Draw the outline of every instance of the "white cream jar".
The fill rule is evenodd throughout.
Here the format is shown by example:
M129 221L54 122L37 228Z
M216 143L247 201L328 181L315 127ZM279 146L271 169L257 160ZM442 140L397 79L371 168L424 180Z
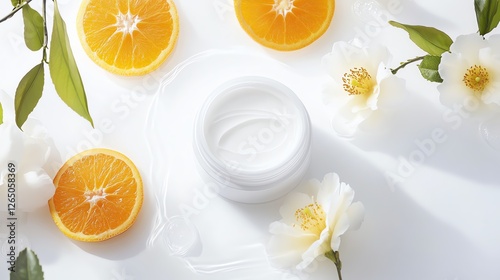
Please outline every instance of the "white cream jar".
M204 177L217 184L219 195L235 201L249 203L259 203L269 201L280 197L296 186L301 180L309 165L310 160L311 128L309 116L304 106L292 90L277 81L263 77L249 76L231 80L219 86L204 103L197 116L194 128L194 150Z

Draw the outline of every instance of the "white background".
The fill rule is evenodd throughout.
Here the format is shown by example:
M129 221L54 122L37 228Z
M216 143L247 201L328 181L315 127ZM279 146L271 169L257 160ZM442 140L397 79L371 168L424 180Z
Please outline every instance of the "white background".
M366 210L365 222L359 231L350 233L343 238L341 248L344 279L473 280L495 280L500 278L499 172L500 152L487 146L478 133L479 121L472 118L460 118L460 124L448 120L442 116L447 109L439 104L436 85L423 80L413 64L398 74L407 80L407 97L410 104L385 133L363 135L353 140L338 138L330 126L331 110L322 103L322 89L329 80L321 67L321 59L337 40L351 41L354 37L387 45L393 54L393 65L423 53L408 40L406 33L370 18L361 17L352 12L352 1L338 0L334 19L327 33L315 43L302 50L284 53L266 49L253 42L239 26L229 0L176 1L181 23L179 41L171 57L155 74L142 77L118 77L99 68L84 53L76 34L75 20L80 1L61 0L59 4L62 15L66 21L72 47L86 87L90 110L97 130L92 130L88 123L70 110L60 101L48 76L42 98L32 115L44 124L53 138L63 161L79 150L94 147L107 147L126 153L137 165L145 178L146 196L144 207L135 225L124 234L103 243L87 244L67 239L55 226L46 207L27 216L18 234L38 253L47 279L299 279L293 275L273 268L267 264L263 245L268 237L266 225L279 218L278 209L281 201L260 205L241 205L213 197L192 220L200 230L204 251L199 258L183 259L171 256L162 242L146 245L159 210L154 197L162 186L154 177L162 168L153 164L144 132L149 109L159 85L157 79L191 56L208 49L223 50L243 45L253 51L290 66L293 72L304 79L288 80L288 85L297 92L309 111L314 128L312 165L306 177L321 179L325 173L335 171L356 190L356 199L364 203ZM436 26L453 37L477 31L472 0L401 0L400 7L389 17L400 22ZM31 53L22 42L22 18L20 14L0 25L0 89L13 96L18 82L25 73L41 60L41 53ZM431 137L436 129L444 131L447 140L436 147L423 163L403 175L404 181L396 185L389 184L385 177L390 173L398 174L402 162L418 149L416 142ZM324 261L300 277L312 279L336 279L334 264ZM0 10L4 15L11 9L9 1L1 1ZM189 115L165 120L165 131L171 122L180 122ZM0 279L7 279L6 266L2 261ZM392 0L379 0L381 7L387 7ZM137 94L133 88L146 88L145 94ZM32 6L40 11L41 1L35 0ZM197 176L193 169L185 172Z

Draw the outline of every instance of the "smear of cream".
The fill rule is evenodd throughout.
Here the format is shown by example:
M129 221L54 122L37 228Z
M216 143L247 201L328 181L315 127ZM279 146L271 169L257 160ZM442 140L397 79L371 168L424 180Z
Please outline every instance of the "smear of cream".
M249 85L244 87L234 89L226 94L222 94L213 100L211 107L206 116L205 123L205 134L210 150L223 162L237 162L240 169L251 171L263 170L283 164L298 145L300 129L299 112L292 102L287 99L284 95L271 88L262 88Z

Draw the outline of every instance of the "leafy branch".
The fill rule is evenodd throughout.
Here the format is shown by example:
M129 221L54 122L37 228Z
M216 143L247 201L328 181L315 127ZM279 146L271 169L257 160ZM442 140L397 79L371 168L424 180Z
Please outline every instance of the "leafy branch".
M403 29L408 33L411 40L420 48L427 53L427 55L419 56L401 63L399 67L390 70L395 75L401 69L412 63L423 61L418 66L419 69L422 76L429 81L442 83L444 81L439 74L438 70L441 59L441 55L446 52L449 52L453 41L447 34L442 31L432 27L402 24L394 21L388 22L395 27Z
M29 4L32 0L10 0L14 6L12 11L6 16L0 20L2 22L14 16L18 12L22 10L24 26L24 40L27 47L32 51L42 51L42 57L40 63L34 66L20 81L16 90L14 103L17 127L21 128L31 112L33 111L41 97L43 92L45 77L45 64L48 64L51 79L58 95L71 109L87 120L93 125L93 121L89 113L85 89L75 60L70 45L65 23L60 14L56 0L53 1L54 5L54 15L51 38L49 43L49 32L48 34L46 11L47 5L46 0L42 0L42 15L37 11L31 8Z
M435 28L431 27L404 24L393 21L388 21L392 26L403 29L408 33L411 40L420 48L427 53L427 55L419 56L401 63L399 67L390 70L395 75L400 70L410 64L419 61L423 61L418 66L421 74L424 78L430 81L439 83L443 82L438 70L441 60L442 54L449 51L453 41L447 34ZM478 33L483 37L497 27L500 22L500 0L474 0L474 5L478 27Z
M43 26L43 36L44 34L43 41L43 59L42 57L43 62L47 63L48 64L47 56L48 42L48 35L46 15L46 0L43 0L42 10Z
M395 75L400 70L406 67L406 66L415 62L423 60L425 56L420 56L415 58L407 60L406 62L402 62L399 67L395 68L396 69L391 69L391 73Z
M0 23L5 21L10 18L14 15L25 6L29 4L32 0L26 0L26 1L22 3L18 3L18 1L14 0L12 0L13 5L15 6L13 10L7 15L1 19L0 18Z

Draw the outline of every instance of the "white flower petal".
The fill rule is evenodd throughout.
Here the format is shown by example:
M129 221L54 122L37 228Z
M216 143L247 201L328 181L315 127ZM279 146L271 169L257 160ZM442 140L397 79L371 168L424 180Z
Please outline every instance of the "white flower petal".
M357 127L360 123L367 119L374 111L375 109L369 108L365 98L356 96L349 101L343 108L339 110L337 115L335 116L343 120L350 125Z
M436 87L440 93L440 102L444 105L450 107L457 105L462 105L469 98L474 96L474 93L466 87L460 83L450 83L444 82Z
M299 227L295 227L291 224L287 224L281 221L277 221L272 223L271 222L269 229L270 233L277 235L286 235L290 236L299 237L306 235L310 236L308 235L314 236L314 235L307 232L302 231Z
M378 99L377 105L379 110L386 112L396 110L401 107L407 96L405 90L405 81L402 79L395 76L390 76L383 79L379 82L380 92Z
M490 78L490 82L481 96L481 100L486 104L490 104L494 103L500 106L500 50L495 49L491 48L482 49L479 54L481 63L488 71Z
M353 136L358 126L365 120L371 116L373 112L379 109L379 98L380 94L386 94L382 91L388 90L402 92L399 86L405 83L398 83L396 88L392 88L387 86L382 88L379 83L387 77L392 75L386 67L390 59L390 53L386 47L378 45L371 46L370 48L361 48L345 42L338 42L333 45L332 52L323 57L323 64L326 71L333 79L337 85L338 89L334 90L334 94L329 94L324 97L326 104L341 104L332 121L332 126L336 132L342 136L348 137ZM369 93L358 95L351 95L343 89L344 82L342 79L346 73L350 73L353 68L366 70L373 82L374 90ZM360 83L369 88L368 82L369 78L363 77ZM387 102L385 107L393 103Z
M329 173L324 176L322 183L321 181L321 187L318 191L317 196L317 202L323 207L325 211L330 208L331 199L340 184L340 180L338 175L335 173Z
M0 160L4 167L10 162L19 163L23 157L24 153L24 148L25 138L22 133L14 124L10 123L5 123L0 126L0 139L2 139L0 146Z
M369 48L361 48L341 41L334 44L331 52L324 56L322 60L323 67L325 70L337 83L342 84L342 77L352 69L356 67L364 67L375 79L376 77L377 71L381 64L383 65L387 65L390 57L389 50L385 47L380 45L376 45Z
M459 36L450 49L452 53L444 53L439 68L439 72L444 81L438 88L440 95L441 104L451 107L461 106L471 102L471 99L479 99L481 103L475 111L474 116L478 117L500 104L500 37L497 35L491 36L490 39L484 39L478 33L467 35ZM464 79L470 68L476 66L484 68L488 74L489 81L481 92L468 87L465 82Z
M370 117L373 112L373 110L367 107L364 97L353 96L349 96L349 101L340 108L336 113L333 118L332 123L333 128L339 135L348 137L352 136L355 132L360 123L361 123L369 117Z
M24 149L24 156L22 159L23 165L23 169L28 170L32 170L44 166L50 154L50 148L47 143L33 138L29 138L25 140Z
M5 167L9 163L14 163L16 168L17 188L17 210L21 212L30 212L47 206L47 201L53 196L55 189L51 178L52 170L50 176L47 172L47 169L52 167L58 155L52 141L48 136L46 129L41 126L39 122L30 118L26 122L22 132L15 124L15 120L7 117L4 122L0 127L0 165ZM0 175L0 197L7 197L7 173L4 169ZM0 91L0 100L4 103L13 104L12 98ZM5 114L9 116L14 115L13 107L5 106ZM0 211L6 211L6 209L0 209Z
M474 34L464 35L458 36L454 43L451 45L450 49L451 53L460 53L464 55L468 59L473 61L477 61L479 59L479 55L478 51L482 48L488 47L488 43L484 40L482 36L477 33L472 33Z
M331 238L330 245L331 250L336 251L338 251L340 247L341 239L340 237L348 230L350 226L349 219L347 215L341 215L338 221L336 222L335 227L333 230Z
M332 82L326 85L322 93L322 98L325 105L338 103L339 102L346 102L344 101L340 101L345 95L340 93L343 93L343 90L335 84Z
M322 181L312 180L299 188L309 188L311 185L318 189L316 194L318 203L322 206L325 216L320 218L311 216L310 222L314 223L307 225L315 227L315 222L321 223L325 221L324 228L322 224L317 224L318 229L322 229L321 233L307 232L295 226L295 220L290 223L285 223L284 220L272 223L270 226L270 232L275 235L271 238L268 248L270 258L274 265L282 267L290 267L294 266L300 270L306 268L319 256L333 250L337 251L340 245L340 237L349 229L354 229L358 228L363 219L364 209L361 203L352 203L354 192L350 186L340 181L338 175L334 173L330 173L325 175ZM291 197L280 211L285 212L284 215L302 208L302 204L307 203L315 199L314 195L308 198L304 197L305 193L297 193L289 195ZM293 205L298 208L294 210Z
M497 105L500 105L500 84L498 83L493 84L495 85L491 85L491 87L489 91L485 92L482 96L482 101L486 104L491 104L493 103Z
M348 72L352 65L357 65L364 55L362 49L352 46L344 42L338 42L333 45L332 52L325 55L322 60L323 67L325 70L333 79L337 84L342 84L342 78L346 72Z
M463 59L461 54L449 53L444 53L438 70L440 75L445 82L451 82L456 83L463 82L463 77L469 67L471 66L470 63Z
M339 109L336 115L346 120L352 121L355 120L358 114L356 114L360 111L358 110L355 111L355 107L357 109L361 106L363 106L364 102L361 98L356 98L356 96L349 96L349 98L345 104Z
M364 205L360 202L359 201L351 204L347 211L347 214L349 221L350 226L349 227L350 230L358 230L360 227L364 219L364 215L365 211Z
M270 260L274 266L285 268L283 267L290 267L300 262L301 261L303 252L307 250L316 240L316 236L312 235L288 234L277 234L272 236L268 244L267 248ZM285 229L284 227L280 229Z
M320 235L319 239L314 242L302 255L302 261L295 267L299 270L302 270L306 268L318 257L322 255L331 250L330 247L330 240L331 236L330 231L327 227Z
M46 174L44 170L40 169L39 170L31 171L24 174L19 181L18 185L23 187L18 188L18 193L19 207L27 212L31 212L41 207L46 207L49 199L54 195L55 189L51 178Z
M283 219L283 222L289 224L296 222L295 213L297 209L300 209L314 202L311 196L307 195L303 193L293 193L286 197L284 202L280 209L280 213Z
M306 194L316 199L317 195L322 186L320 181L316 179L310 179L312 180L305 181L301 184L299 188L297 188L297 189Z
M341 217L347 210L349 206L352 202L354 197L354 192L350 186L342 182L333 195L330 209L325 209L327 212L327 224L331 226L332 225L336 224Z
M375 109L376 109L376 99L378 94L375 89L375 93L371 95L367 98L367 96L363 95L351 95L351 99L348 105L347 106L351 108L351 112L357 115L359 114L363 114L363 112L367 111L369 112ZM374 99L372 98L375 98L375 105L374 103L370 101Z
M375 45L366 50L367 54L367 57L366 62L370 63L367 69L372 74L375 79L378 79L379 72L379 68L384 68L389 64L390 56L389 50L385 46L379 45Z

